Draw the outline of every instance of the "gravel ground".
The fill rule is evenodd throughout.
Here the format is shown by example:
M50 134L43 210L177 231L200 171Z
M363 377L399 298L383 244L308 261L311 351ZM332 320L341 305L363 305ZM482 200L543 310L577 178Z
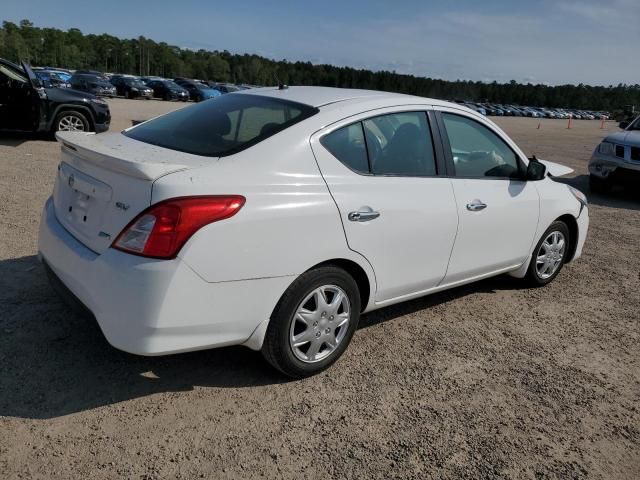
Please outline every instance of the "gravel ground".
M16 478L260 478L555 478L632 479L640 477L640 202L637 192L617 192L609 196L591 196L591 227L582 259L566 267L555 282L542 289L527 289L517 280L500 277L388 308L362 317L360 328L345 356L329 371L307 380L289 381L267 367L259 354L240 347L155 358L136 357L110 348L93 322L69 312L51 289L35 256L40 209L51 190L59 153L56 142L25 136L2 136L0 144L0 478ZM588 193L586 163L599 139L617 127L611 122L575 121L573 130L566 129L566 121L505 118L497 122L530 154L569 165L577 170L568 181ZM111 100L114 131L182 104L147 101Z

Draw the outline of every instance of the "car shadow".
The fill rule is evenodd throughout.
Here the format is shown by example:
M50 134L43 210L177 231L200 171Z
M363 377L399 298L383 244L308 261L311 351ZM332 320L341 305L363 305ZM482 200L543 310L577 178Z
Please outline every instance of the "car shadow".
M18 147L24 143L33 140L54 140L53 136L40 133L16 132L8 132L0 131L0 146Z
M43 268L35 256L0 261L0 397L0 416L40 419L49 419L162 392L190 391L196 387L237 388L283 383L291 381L279 374L264 361L259 353L243 347L233 347L158 357L142 357L121 352L108 344L93 318L72 313L49 285ZM521 288L521 284L513 279L499 277L385 308L362 316L360 328L366 328L479 291L492 292L499 290Z
M640 210L640 187L636 185L635 187L630 185L614 185L610 193L600 193L592 192L589 185L589 175L579 175L574 177L558 177L553 180L570 185L586 194L589 204L619 209Z

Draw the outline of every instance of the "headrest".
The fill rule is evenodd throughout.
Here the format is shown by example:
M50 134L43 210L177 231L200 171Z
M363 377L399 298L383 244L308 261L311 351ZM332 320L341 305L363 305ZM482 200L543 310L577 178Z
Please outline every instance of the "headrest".
M231 122L228 115L226 113L219 111L212 111L211 121L214 126L215 133L216 133L222 136L227 135L231 130Z

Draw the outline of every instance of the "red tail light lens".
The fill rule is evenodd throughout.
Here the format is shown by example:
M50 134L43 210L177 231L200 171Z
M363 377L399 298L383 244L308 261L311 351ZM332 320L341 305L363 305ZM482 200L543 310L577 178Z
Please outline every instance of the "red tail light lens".
M237 195L226 195L222 196L210 196L184 197L167 200L154 205L140 214L121 232L112 245L116 249L140 256L165 259L170 259L175 257L182 247L193 234L202 227L211 223L232 217L241 209L245 202L245 197Z

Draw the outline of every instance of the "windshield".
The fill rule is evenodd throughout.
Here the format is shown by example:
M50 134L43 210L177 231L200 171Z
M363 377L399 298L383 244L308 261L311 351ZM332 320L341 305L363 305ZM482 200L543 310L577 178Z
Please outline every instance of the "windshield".
M139 88L146 88L146 86L142 81L135 79L125 79L125 83L129 86Z
M182 90L183 88L174 82L172 81L167 81L165 82L164 83L165 87L169 88L170 89Z
M294 102L253 95L228 95L212 100L208 100L154 119L123 132L124 135L136 140L170 149L198 155L215 157L231 155L247 148L319 112L316 108Z
M640 117L639 117L632 123L631 123L627 129L628 130L640 130Z

